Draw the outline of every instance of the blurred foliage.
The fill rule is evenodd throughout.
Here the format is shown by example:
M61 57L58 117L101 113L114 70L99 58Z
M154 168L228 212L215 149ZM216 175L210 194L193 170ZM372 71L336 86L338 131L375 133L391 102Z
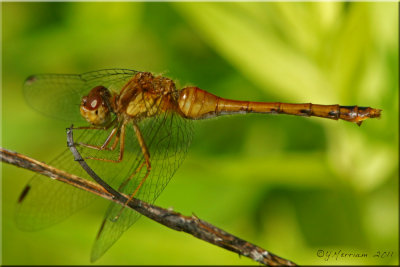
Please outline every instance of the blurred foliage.
M236 235L302 265L343 264L398 264L398 219L399 215L398 176L398 5L394 3L155 3L98 3L71 2L67 3L2 3L2 146L47 162L65 147L65 127L70 124L41 116L27 106L21 90L24 79L34 73L78 73L112 67L149 71L171 77L179 86L194 85L226 98L261 101L277 101L370 106L384 110L381 120L368 120L360 127L346 122L286 116L257 115L235 116L196 123L196 135L187 159L156 204L175 209L186 214L195 214ZM106 206L103 200L58 225L39 232L26 233L16 229L13 219L16 198L33 173L2 164L3 219L2 224L2 264L89 264L90 249ZM96 263L104 264L250 264L254 262L178 232L173 232L143 217ZM317 256L318 250L368 254L368 258L326 258ZM373 258L377 251L394 251L392 258Z

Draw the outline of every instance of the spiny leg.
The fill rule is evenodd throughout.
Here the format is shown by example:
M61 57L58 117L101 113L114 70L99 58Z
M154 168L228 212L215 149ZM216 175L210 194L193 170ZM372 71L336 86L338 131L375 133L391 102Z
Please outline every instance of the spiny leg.
M118 117L114 118L111 122L104 126L100 126L94 125L86 126L74 127L71 129L76 130L88 129L101 130L107 130L117 122L117 118Z
M118 191L122 191L130 180L138 173L140 172L145 163L145 161L143 161L140 165L135 171L135 172L132 173L128 179L127 179L119 186Z
M98 150L114 150L117 144L119 137L119 132L111 148L107 148L108 145L119 129L119 128L118 124L116 127L114 127L110 134L106 139L102 146L98 146L79 142L78 145ZM97 130L107 130L112 126L117 123L117 118L115 118L115 119L105 126L87 126L72 128L78 130L84 129Z
M83 143L79 142L78 145L89 148L97 150L106 150L113 151L116 147L117 144L120 137L120 133L118 127L115 127L111 132L103 144L104 145L99 146ZM116 134L116 137L111 148L109 148L107 147L112 139Z
M136 123L133 123L133 127L140 146L145 160L140 165L135 171L128 179L123 182L119 188L120 192L127 184L136 174L140 172L144 165L146 164L146 173L134 191L124 204L124 205L120 210L113 220L117 220L120 216L122 212L125 207L133 198L135 196L146 180L150 173L151 168L150 157L149 151L145 143L144 139L138 126Z
M89 157L85 158L88 159L103 161L109 162L118 163L122 161L124 152L125 144L125 136L126 124L127 123L123 122L118 132L118 134L114 143L112 146L111 150L114 150L117 144L117 141L119 138L120 142L120 149L119 156L117 160L101 158Z

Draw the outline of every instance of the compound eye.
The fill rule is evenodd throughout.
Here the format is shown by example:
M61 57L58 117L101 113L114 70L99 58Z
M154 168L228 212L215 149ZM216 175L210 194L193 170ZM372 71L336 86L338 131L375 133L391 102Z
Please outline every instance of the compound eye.
M95 110L101 105L102 101L101 96L99 95L92 95L87 98L86 103L83 99L85 107L90 110Z

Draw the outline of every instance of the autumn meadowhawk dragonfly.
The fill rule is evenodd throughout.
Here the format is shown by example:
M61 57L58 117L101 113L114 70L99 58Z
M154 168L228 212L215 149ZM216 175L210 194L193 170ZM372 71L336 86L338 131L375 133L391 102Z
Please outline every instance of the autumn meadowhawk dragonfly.
M330 105L253 102L231 100L218 97L196 87L187 87L177 91L173 80L160 76L154 76L150 73L123 69L110 69L85 73L80 75L37 75L29 77L24 86L24 93L27 100L33 108L46 115L65 120L76 125L83 125L74 129L79 135L75 140L79 151L89 166L112 187L123 193L150 203L158 197L183 161L192 138L192 121L230 114L257 113L269 113L314 116L336 120L340 119L360 124L366 119L380 117L380 110L368 107ZM35 174L19 197L16 219L17 224L21 229L30 230L40 229L59 222L86 205L93 199L94 195L66 184L43 177ZM132 224L141 216L131 209L124 209L119 205L111 202L101 225L92 250L91 260L95 261L105 253ZM74 159L67 147L64 151L49 164L71 173L92 180Z

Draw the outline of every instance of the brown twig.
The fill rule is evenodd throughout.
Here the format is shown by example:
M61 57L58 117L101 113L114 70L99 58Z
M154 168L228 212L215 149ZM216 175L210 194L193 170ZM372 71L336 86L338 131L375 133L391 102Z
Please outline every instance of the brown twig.
M172 229L185 232L205 241L250 258L262 264L270 266L284 265L291 266L295 266L296 264L288 260L282 258L246 241L232 235L202 220L194 215L190 216L185 216L177 212L155 206L142 201L138 199L133 199L128 204L129 207L149 218ZM100 185L74 175L65 172L26 156L0 147L0 156L2 161L7 163L33 171L60 181L64 182L120 204L124 204L128 196L121 194L123 198L115 197Z

